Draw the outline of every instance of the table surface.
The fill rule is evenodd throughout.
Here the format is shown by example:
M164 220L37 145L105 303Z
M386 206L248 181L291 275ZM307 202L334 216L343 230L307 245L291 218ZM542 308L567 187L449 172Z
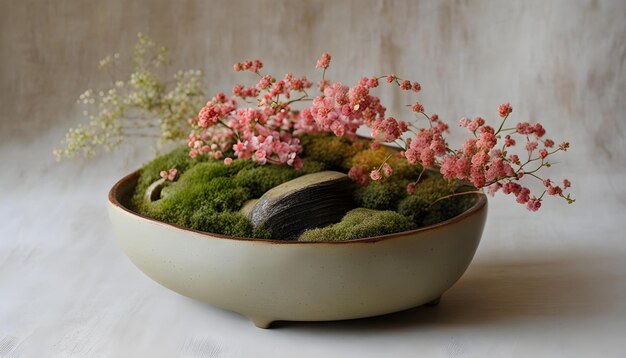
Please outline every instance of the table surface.
M508 197L492 197L489 216L479 250L465 275L446 293L438 307L420 307L407 311L374 318L337 322L281 322L271 330L258 329L244 317L191 300L158 285L133 266L116 243L106 212L107 191L114 181L137 166L137 157L125 152L90 162L74 161L55 164L44 151L47 147L32 144L28 149L4 146L0 152L11 165L0 174L5 189L0 200L0 313L0 357L174 357L274 357L291 356L306 357L329 356L361 357L372 356L483 357L626 356L623 341L626 330L626 263L624 170L589 170L580 169L574 186L579 200L572 207L556 201L546 202L540 213L530 213L514 204Z

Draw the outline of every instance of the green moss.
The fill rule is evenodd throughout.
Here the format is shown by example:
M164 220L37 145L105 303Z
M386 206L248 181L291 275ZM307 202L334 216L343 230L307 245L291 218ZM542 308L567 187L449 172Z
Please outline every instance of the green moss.
M348 159L347 163L349 167L360 166L370 169L380 166L385 160L388 156L396 153L389 148L382 146L376 150L371 149L367 149L360 151L353 156Z
M473 189L456 181L449 182L445 180L438 174L432 173L425 179L416 185L414 193L408 196L399 203L398 208L399 213L409 218L418 226L426 226L447 220L465 211L475 203L476 199L476 195L463 195L450 197L442 200L437 200L453 193L457 193Z
M394 211L380 211L362 208L358 208L348 212L340 222L327 227L308 230L303 233L298 240L301 241L343 241L383 235L410 230L416 226L407 218Z
M265 239L272 238L269 232L261 229L255 230L250 222L245 216L238 212L216 212L207 207L201 207L191 216L189 227L195 229L208 232L221 234L229 236Z
M191 225L191 219L195 212L199 210L206 212L214 212L235 211L239 209L245 201L250 198L250 193L246 188L238 187L228 178L223 177L219 177L208 181L194 182L182 181L175 183L171 186L172 190L168 192L168 196L149 205L150 214L154 217L160 220L188 227Z
M406 196L406 186L408 181L402 180L398 178L391 179L371 182L368 186L358 188L355 192L354 198L357 205L365 208L379 210L397 210L398 202Z
M249 160L236 160L229 166L217 161L198 163L192 166L183 173L176 182L168 182L164 191L168 194L155 202L149 202L144 198L145 186L137 187L135 194L138 204L135 210L142 214L161 221L203 231L232 236L264 238L269 238L269 233L265 230L254 230L249 220L238 211L247 200L261 195L270 188L301 175L322 170L324 165L310 160L300 171L289 167L273 165L259 166ZM148 164L152 167L164 164L161 162Z
M231 236L265 238L271 238L266 230L255 230L248 219L238 211L247 200L260 197L269 189L302 175L329 169L346 171L354 164L376 167L392 152L388 149L370 150L366 141L351 142L346 139L328 136L310 136L303 139L305 150L305 166L299 171L285 165L273 165L259 166L250 160L235 160L229 167L218 161L207 159L203 162L188 157L188 148L181 147L155 159L142 168L133 199L134 209L141 214L166 222L198 230ZM476 200L475 195L457 196L434 203L437 199L454 192L468 190L457 182L447 183L438 173L426 172L413 194L407 197L406 184L417 179L422 167L411 165L393 156L388 162L394 167L394 175L381 181L371 182L369 186L355 190L355 201L361 208L349 212L341 222L328 227L309 230L302 235L302 241L323 240L348 240L387 234L443 221L459 214L471 206ZM144 194L148 186L160 178L160 171L176 167L181 175L177 182L166 182L162 199L152 202L146 201Z
M350 169L348 162L351 157L361 150L367 147L364 141L359 139L353 142L343 137L338 137L330 135L310 135L302 137L301 142L304 149L303 156L306 160L311 160L322 163L330 170L335 170L346 171Z
M194 159L189 157L189 148L186 146L181 146L163 155L159 156L143 166L140 171L140 175L138 181L132 201L132 206L136 209L145 205L144 198L144 194L147 188L155 181L160 179L160 172L172 168L176 168L181 175L191 167L203 160L210 160L208 159Z

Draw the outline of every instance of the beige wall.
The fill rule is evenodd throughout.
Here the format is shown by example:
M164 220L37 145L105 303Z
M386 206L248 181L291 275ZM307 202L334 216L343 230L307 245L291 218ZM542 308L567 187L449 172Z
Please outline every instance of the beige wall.
M76 96L88 86L95 86L106 78L94 74L97 61L106 54L116 52L129 53L137 32L142 31L168 46L178 60L175 66L204 69L211 87L209 92L230 89L233 82L246 79L230 70L234 61L246 58L263 58L268 69L277 74L289 70L316 78L314 63L321 52L328 51L334 55L330 76L350 83L362 74L384 74L392 71L420 81L424 88L422 99L426 107L453 121L464 115L481 114L493 119L498 103L511 100L516 120L541 120L551 130L559 130L583 148L577 155L586 159L598 158L606 163L626 164L624 133L626 78L626 2L620 1L208 1L2 1L0 5L0 101L2 108L0 127L3 142L45 140L51 148L62 137L63 129L80 121L75 103ZM409 101L396 92L382 92L395 114Z

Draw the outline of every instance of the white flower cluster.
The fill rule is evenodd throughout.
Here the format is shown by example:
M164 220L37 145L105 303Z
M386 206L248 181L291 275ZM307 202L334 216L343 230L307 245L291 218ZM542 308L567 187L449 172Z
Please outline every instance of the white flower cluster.
M195 116L204 103L204 96L201 70L177 71L172 82L165 82L160 68L169 66L170 62L167 48L157 45L148 37L140 33L132 58L134 67L127 80L115 79L109 89L97 91L89 89L80 95L77 103L86 107L82 114L90 121L69 130L62 142L63 147L54 151L55 156L60 159L81 154L87 157L93 156L99 146L108 152L126 140L136 137L154 137L160 139L160 144L170 141L186 138L190 130L189 119ZM110 71L120 64L120 54L115 54L100 61L99 68Z

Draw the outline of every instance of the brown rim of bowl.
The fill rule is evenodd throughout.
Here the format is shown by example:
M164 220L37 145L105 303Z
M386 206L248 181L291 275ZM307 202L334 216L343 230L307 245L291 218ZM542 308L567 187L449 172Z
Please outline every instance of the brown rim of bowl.
M293 240L283 240L261 239L250 238L231 236L206 232L187 228L174 224L167 223L150 218L133 211L119 202L117 198L118 189L132 180L138 179L140 170L136 170L119 180L111 189L108 196L109 203L122 210L128 213L153 223L203 235L221 239L226 239L261 243L262 242L276 244L301 244L305 245L318 244L339 244L362 243L371 243L406 235L435 230L440 228L460 221L466 218L476 214L487 206L487 199L485 194L477 194L478 200L473 206L462 213L450 219L431 225L408 231L394 233L380 236L370 237L352 240L338 241L318 241L304 242Z

